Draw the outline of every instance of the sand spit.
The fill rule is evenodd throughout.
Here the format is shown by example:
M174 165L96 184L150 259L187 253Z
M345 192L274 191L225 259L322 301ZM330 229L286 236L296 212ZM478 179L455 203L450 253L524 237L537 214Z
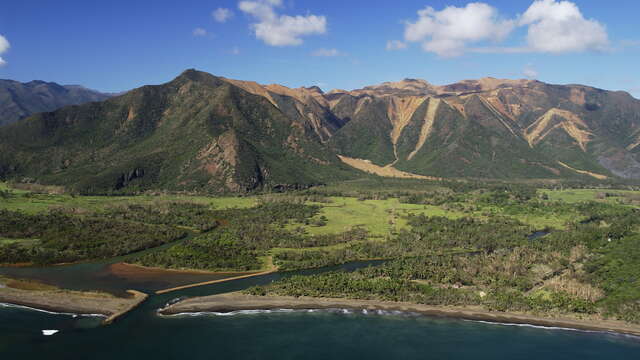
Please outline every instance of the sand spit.
M266 275L273 273L277 271L277 269L272 269L267 271L255 273L251 273L243 275L221 279L214 280L185 285L167 289L156 291L156 294L162 294L179 290L196 287L214 284L243 279L259 276Z
M550 318L517 313L495 312L488 311L480 307L457 307L435 306L408 303L371 300L356 300L350 299L274 296L254 296L235 292L224 294L192 298L178 302L160 310L160 314L167 315L198 312L227 312L243 310L307 309L345 309L375 311L379 310L390 311L397 311L435 316L448 317L507 324L523 324L556 328L566 328L590 331L613 332L640 336L640 326L614 320L598 320L592 319L586 320L561 317Z
M55 288L36 290L26 290L13 288L6 286L0 288L0 302L24 306L36 309L40 309L53 312L94 315L98 314L107 316L103 323L108 324L114 321L140 304L147 298L147 294L133 290L126 291L133 296L129 298L121 298L109 294L98 292L86 292L66 290Z

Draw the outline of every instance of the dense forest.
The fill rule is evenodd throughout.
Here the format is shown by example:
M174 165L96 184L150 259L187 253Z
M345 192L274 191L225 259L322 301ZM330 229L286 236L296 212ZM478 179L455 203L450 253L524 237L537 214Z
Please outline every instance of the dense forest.
M33 239L38 241L29 241L27 246L21 243L24 241L14 241L0 244L0 263L23 263L52 264L95 259L104 259L128 254L157 246L185 237L187 233L183 230L163 225L151 225L129 221L117 220L101 217L87 217L73 216L57 212L52 212L45 214L30 215L19 212L0 210L0 236L9 239Z
M221 271L243 271L258 270L267 265L260 259L267 256L270 250L279 248L296 249L304 249L314 247L321 247L366 240L368 231L358 227L344 232L335 234L309 235L301 225L312 225L311 218L318 215L319 206L285 201L268 201L252 208L242 209L212 210L210 215L221 224L216 230L191 238L164 250L147 253L132 260L144 266L159 266L180 269L195 269ZM274 261L276 265L281 265L281 255L289 251L277 252ZM295 268L304 266L300 261ZM330 261L335 264L345 261ZM316 222L313 226L322 226ZM287 266L280 266L282 270Z
M338 297L403 301L435 305L482 305L491 310L543 313L595 314L640 323L640 214L640 210L631 208L592 202L576 205L576 211L584 215L587 220L573 222L566 231L554 231L543 237L532 239L527 237L527 228L513 221L499 218L485 222L469 219L450 220L442 218L418 216L409 218L410 229L401 231L396 238L376 248L378 256L393 259L381 265L358 270L352 273L336 272L307 276L287 277L269 286L251 288L246 292L259 295L271 294L299 296ZM472 248L477 251L464 253L447 253L445 249L451 249Z

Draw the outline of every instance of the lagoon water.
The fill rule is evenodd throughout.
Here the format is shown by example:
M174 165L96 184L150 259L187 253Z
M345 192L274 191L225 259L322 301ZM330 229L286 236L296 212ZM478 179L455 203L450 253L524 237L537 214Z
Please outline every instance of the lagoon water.
M2 359L65 359L155 359L384 359L549 359L640 359L640 338L611 334L482 323L462 320L402 314L365 314L361 312L317 311L239 313L232 315L201 314L164 317L155 312L168 302L184 296L200 296L239 290L255 284L265 284L286 274L276 274L189 289L173 293L152 296L138 308L110 326L98 326L103 318L50 313L11 306L0 306L0 355ZM370 263L344 265L339 268L347 271ZM43 334L44 329L60 331L48 337Z

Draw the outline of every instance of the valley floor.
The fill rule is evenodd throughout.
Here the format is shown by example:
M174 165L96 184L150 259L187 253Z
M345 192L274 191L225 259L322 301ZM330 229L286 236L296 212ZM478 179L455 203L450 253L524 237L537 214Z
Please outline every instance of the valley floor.
M40 270L57 263L108 263L111 274L151 282L164 276L180 278L151 289L160 293L279 272L274 282L248 289L246 295L264 295L245 304L250 308L254 300L261 306L310 306L325 298L333 305L357 308L377 304L382 308L436 305L423 311L468 310L486 317L521 314L523 323L532 313L564 321L600 321L605 318L625 321L631 329L640 324L640 215L640 192L630 186L612 189L555 189L550 185L454 182L433 182L420 179L366 179L297 191L230 197L212 197L169 194L128 196L73 196L52 191L0 184L4 194L0 201L0 264L36 264ZM138 292L130 299L70 291L6 281L0 288L0 301L48 309L117 315L135 306L145 297ZM352 271L334 270L343 264L373 260L386 260ZM216 306L215 302L198 305L210 310ZM19 268L13 268L11 273L21 277Z

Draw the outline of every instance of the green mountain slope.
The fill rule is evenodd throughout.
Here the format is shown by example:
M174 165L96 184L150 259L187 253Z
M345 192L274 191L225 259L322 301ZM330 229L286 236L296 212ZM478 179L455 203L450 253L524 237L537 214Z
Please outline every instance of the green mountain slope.
M530 80L503 80L488 78L438 86L412 79L349 91L337 90L326 93L316 87L291 89L280 85L261 85L254 82L227 79L189 69L172 81L162 85L142 87L110 99L38 114L0 129L0 178L56 184L80 191L95 192L127 192L154 189L218 192L300 187L363 176L357 169L388 176L460 178L523 179L575 179L640 178L640 102L624 92L611 92L579 85L552 85Z
M254 95L211 75L190 70L169 83L158 86L145 86L104 102L64 108L54 112L40 114L0 130L0 170L4 177L29 177L41 182L58 184L84 191L96 192L118 190L134 191L155 188L218 191L244 191L263 186L281 187L304 186L320 182L347 178L354 171L339 163L338 159L324 148L316 134L300 121L290 119L264 98Z

